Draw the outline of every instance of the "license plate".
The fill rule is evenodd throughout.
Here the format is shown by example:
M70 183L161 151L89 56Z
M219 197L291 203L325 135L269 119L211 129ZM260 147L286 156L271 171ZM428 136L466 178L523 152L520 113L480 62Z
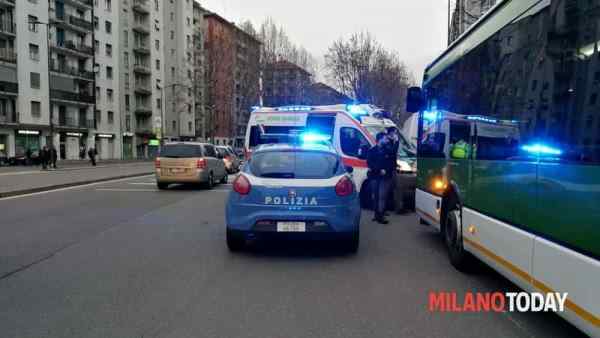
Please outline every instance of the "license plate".
M185 169L178 168L174 168L170 170L172 174L179 174L185 172Z
M277 225L277 232L306 232L306 226L305 222L278 222Z

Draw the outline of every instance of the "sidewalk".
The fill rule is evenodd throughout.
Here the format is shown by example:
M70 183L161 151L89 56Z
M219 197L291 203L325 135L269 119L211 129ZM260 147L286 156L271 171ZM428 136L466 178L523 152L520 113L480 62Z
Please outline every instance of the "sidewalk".
M94 169L89 160L64 160L57 162L58 170L71 169ZM41 165L32 165L26 166L20 165L18 166L0 166L0 174L4 173L17 172L22 172L41 171ZM112 165L134 164L137 163L150 163L152 160L97 160L97 167L104 167Z
M24 166L18 167L6 167L0 168L0 198L13 196L61 188L116 179L148 175L154 172L153 162L145 161L100 161L96 167L92 167L88 162L76 162L59 164L57 170L42 171L39 167Z

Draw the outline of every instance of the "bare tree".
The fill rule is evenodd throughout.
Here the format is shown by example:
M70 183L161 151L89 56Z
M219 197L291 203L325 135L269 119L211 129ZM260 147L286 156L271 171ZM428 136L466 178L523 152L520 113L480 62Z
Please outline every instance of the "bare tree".
M369 32L354 33L348 40L341 39L333 43L325 56L325 65L327 69L329 78L342 93L360 102L373 104L391 112L394 119L399 120L404 111L407 87L415 80L397 53L385 50Z

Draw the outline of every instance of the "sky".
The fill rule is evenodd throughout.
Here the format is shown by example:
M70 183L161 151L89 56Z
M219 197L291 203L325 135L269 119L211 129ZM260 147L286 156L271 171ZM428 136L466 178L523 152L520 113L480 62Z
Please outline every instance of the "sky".
M267 17L272 17L278 24L283 26L293 42L304 47L314 56L321 59L332 42L342 37L349 37L352 33L369 30L387 50L395 50L413 73L416 79L420 83L424 68L445 49L447 37L447 0L305 0L301 1L287 0L199 0L202 6L221 15L229 20L238 23L249 18L257 27Z

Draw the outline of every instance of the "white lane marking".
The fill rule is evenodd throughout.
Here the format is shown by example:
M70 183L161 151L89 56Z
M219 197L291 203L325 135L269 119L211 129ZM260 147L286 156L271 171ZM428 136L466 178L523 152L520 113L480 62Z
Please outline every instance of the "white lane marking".
M154 182L135 182L133 183L129 183L127 184L134 185L155 185L158 183Z
M22 198L51 193L56 192L71 190L86 188L87 187L100 185L126 181L148 177L154 176L154 174L150 174L146 176L139 176L127 178L111 180L106 181L87 184L51 190L21 195L2 198L0 198L0 201L2 201Z
M156 192L159 190L155 189L128 189L110 188L97 188L96 191L100 191L117 192Z

